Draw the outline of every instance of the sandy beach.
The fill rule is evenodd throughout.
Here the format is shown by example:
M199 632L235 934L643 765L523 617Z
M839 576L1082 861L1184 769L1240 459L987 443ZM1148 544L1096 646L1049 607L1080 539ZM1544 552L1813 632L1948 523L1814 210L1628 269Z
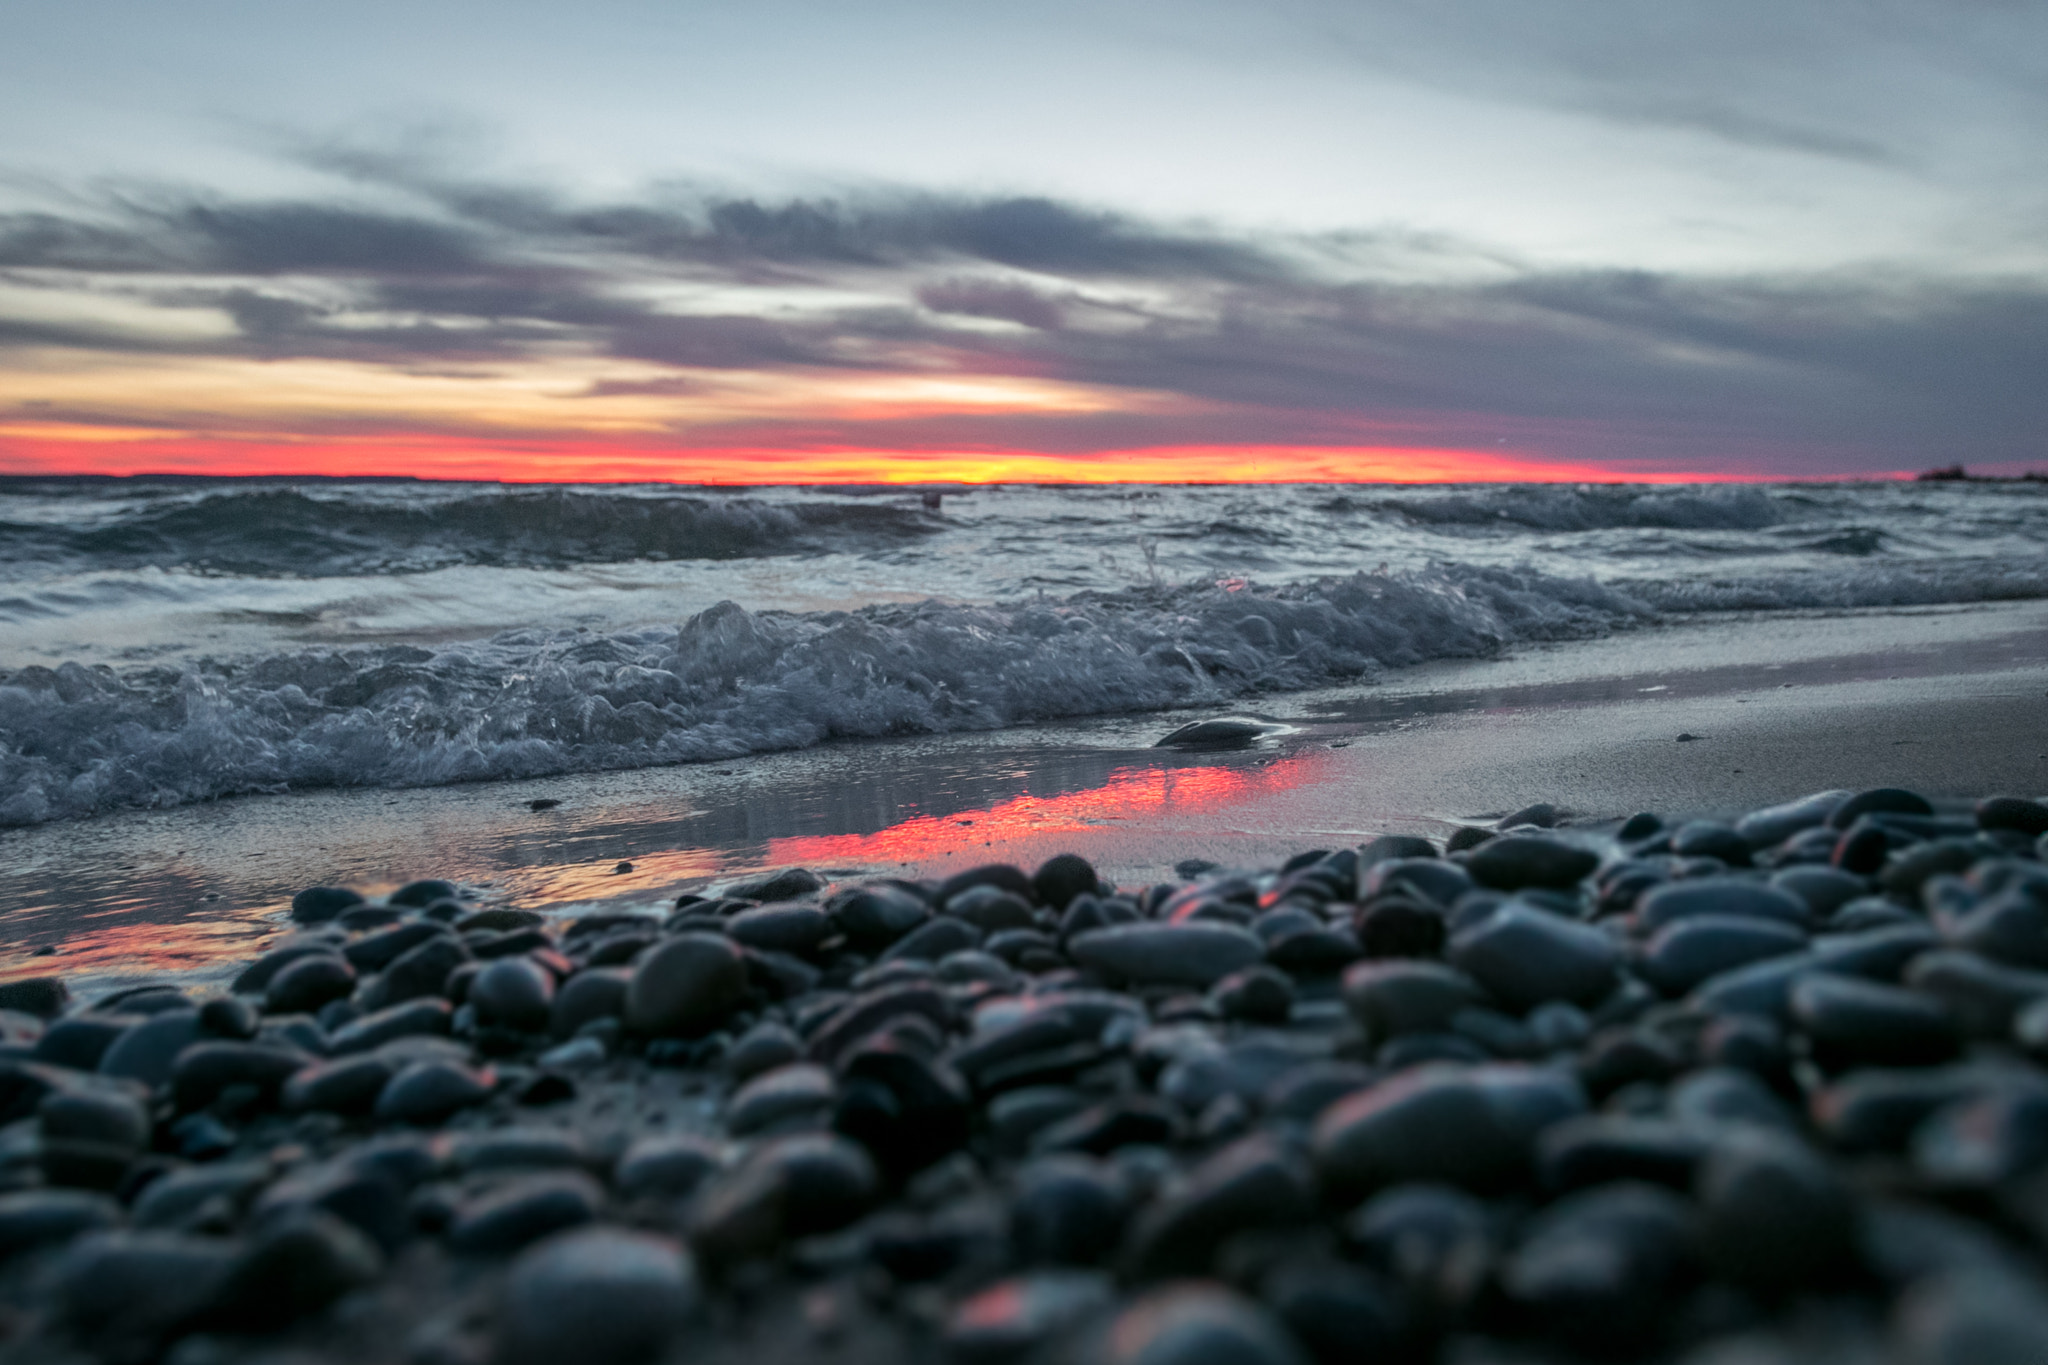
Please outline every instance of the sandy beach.
M723 763L405 791L326 791L233 800L0 832L0 978L60 970L78 986L154 974L218 975L280 929L289 896L309 884L336 883L376 890L411 876L440 876L475 887L490 901L552 912L665 904L677 894L768 867L803 865L835 879L871 873L938 875L986 860L1032 866L1058 851L1079 851L1123 885L1158 880L1185 857L1252 864L1385 832L1437 833L1542 799L1591 824L1648 809L1681 816L1733 811L1823 788L1902 784L1936 797L2048 790L2048 603L2019 603L1679 622L1597 641L1522 648L1501 659L1394 670L1374 684L1272 697L1248 709L1290 727L1251 751L1183 754L1150 746L1195 712L1126 717L998 732L848 743Z

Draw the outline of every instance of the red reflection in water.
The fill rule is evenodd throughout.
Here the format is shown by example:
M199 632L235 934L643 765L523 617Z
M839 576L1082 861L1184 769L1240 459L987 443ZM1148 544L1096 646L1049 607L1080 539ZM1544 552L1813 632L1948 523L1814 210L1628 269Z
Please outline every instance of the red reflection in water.
M1052 796L1022 795L983 809L938 816L921 814L875 833L787 837L769 841L768 864L845 865L924 862L959 850L971 841L997 843L1093 829L1130 820L1155 819L1169 812L1206 812L1312 783L1328 757L1315 752L1255 766L1132 767L1116 770L1105 785Z

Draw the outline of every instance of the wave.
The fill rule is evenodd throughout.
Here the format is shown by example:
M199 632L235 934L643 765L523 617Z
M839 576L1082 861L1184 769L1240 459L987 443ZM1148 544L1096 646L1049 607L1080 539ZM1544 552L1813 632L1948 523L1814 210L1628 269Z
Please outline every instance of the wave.
M1222 702L1252 694L1325 685L1435 658L1490 655L1516 642L1589 636L1652 618L1650 607L1591 581L1469 567L1321 580L1268 589L1197 585L975 607L932 602L827 613L755 613L725 602L672 629L621 632L525 631L443 650L403 647L280 654L245 663L120 671L69 664L0 674L0 825L21 825L130 807L161 807L236 794L319 787L416 786L659 765L802 747L834 738L992 729L1039 720Z
M688 495L553 488L425 497L409 485L391 489L354 489L323 495L292 487L240 489L145 503L78 521L0 521L0 563L46 566L57 561L95 568L161 567L271 577L325 577L425 571L462 565L548 568L650 559L691 560L878 550L919 540L942 524L916 508L863 501L776 502L736 495Z
M1755 531L1778 525L1794 511L1759 488L1738 486L1673 489L1663 487L1519 485L1469 492L1388 500L1375 504L1429 527L1486 527L1507 524L1540 531L1561 532L1640 528L1647 529Z
M1228 582L969 606L932 601L820 613L751 612L727 601L675 627L606 633L532 629L447 648L393 647L281 653L249 661L119 671L70 663L0 674L0 825L22 825L131 807L162 807L238 794L324 787L410 787L723 759L846 738L995 729L1033 721L1225 703L1257 694L1332 685L1435 659L1488 657L1518 643L1591 637L1654 623L1680 613L1873 607L2048 597L2048 562L2001 566L1990 561L1754 579L1613 582L1458 564L1260 587Z

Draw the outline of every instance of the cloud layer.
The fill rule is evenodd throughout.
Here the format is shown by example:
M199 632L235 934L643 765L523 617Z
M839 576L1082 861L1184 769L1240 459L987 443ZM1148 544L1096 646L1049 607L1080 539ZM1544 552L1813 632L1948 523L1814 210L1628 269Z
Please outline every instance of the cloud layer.
M674 188L594 202L540 184L482 181L425 161L330 145L304 159L340 182L329 196L256 200L156 186L0 216L0 460L24 461L20 424L134 426L314 439L341 431L516 437L519 415L490 414L505 385L549 390L545 432L695 450L1021 451L1085 460L1098 452L1191 447L1472 449L1633 472L1844 473L2034 460L2048 418L2048 290L2039 283L1877 270L1734 276L1533 267L1475 243L1384 232L1288 235L1157 220L1044 197L977 196L874 187L807 197L745 197ZM126 376L138 365L157 377L203 372L220 396L153 417ZM295 364L350 375L347 412L286 392Z

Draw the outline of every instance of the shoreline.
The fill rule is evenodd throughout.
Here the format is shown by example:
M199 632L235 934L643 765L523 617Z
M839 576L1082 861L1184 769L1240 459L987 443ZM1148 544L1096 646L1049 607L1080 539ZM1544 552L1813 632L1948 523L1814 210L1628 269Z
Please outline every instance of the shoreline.
M1081 851L1117 881L1154 880L1199 847L1251 864L1390 831L1442 835L1454 824L1500 814L1500 802L1554 801L1596 821L1647 809L1706 816L1832 787L1906 784L1938 797L2048 791L2048 603L2020 602L1688 621L1600 639L1521 649L1502 659L1397 669L1374 684L1268 697L1259 711L1292 731L1248 752L1183 755L1149 746L1182 720L1214 712L1148 713L992 732L840 743L719 763L409 790L354 789L252 797L0 832L0 980L56 969L92 979L191 973L204 980L279 926L288 896L303 885L337 883L380 889L393 877L440 876L475 887L491 900L563 915L576 909L654 907L677 893L779 865L806 864L831 877L935 873L994 858L1032 865L1060 851Z

